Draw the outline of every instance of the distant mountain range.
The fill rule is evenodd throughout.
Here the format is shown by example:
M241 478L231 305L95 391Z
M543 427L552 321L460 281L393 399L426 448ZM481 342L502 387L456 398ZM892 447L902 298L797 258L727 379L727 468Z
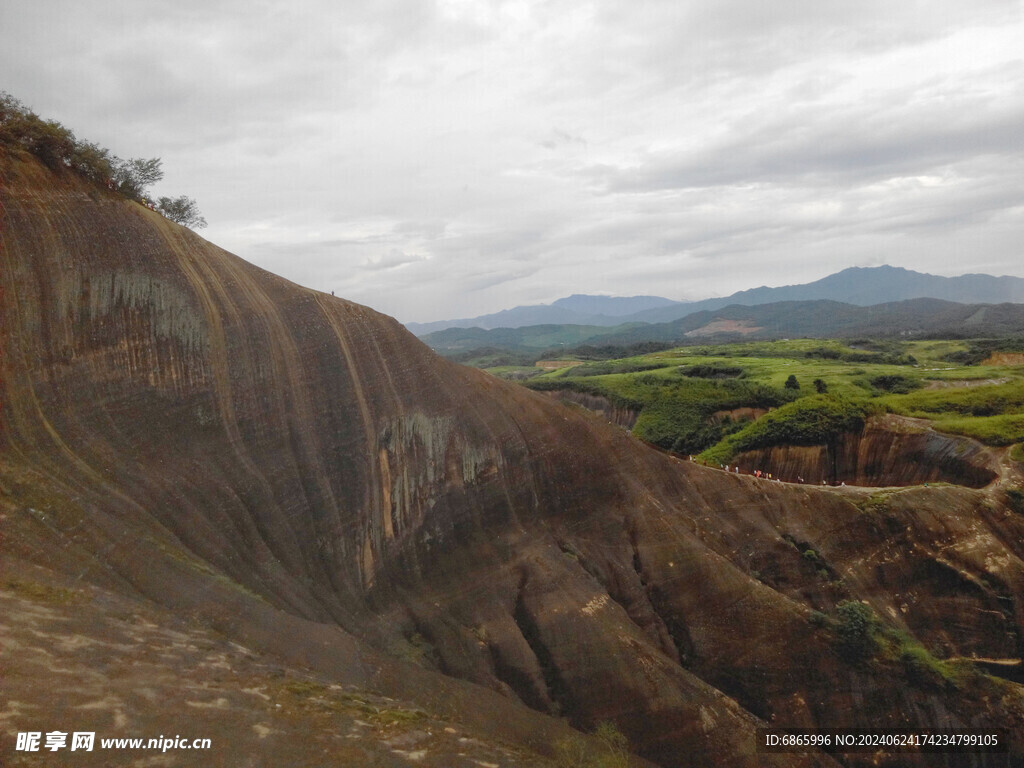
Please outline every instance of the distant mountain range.
M828 300L776 302L751 306L736 305L692 313L668 323L630 323L611 328L596 326L560 325L549 324L517 328L479 329L450 328L424 336L422 340L441 354L449 355L486 348L527 353L582 345L601 346L605 345L626 346L650 341L674 343L776 338L927 337L997 337L1024 333L1024 304L963 304L936 299L920 298L869 306L861 306Z
M961 304L1024 303L1024 278L978 274L968 274L956 277L943 277L890 266L865 268L853 267L810 283L778 287L761 287L738 292L726 297L690 302L680 302L657 296L611 297L578 294L558 300L549 305L522 306L479 317L421 324L408 322L407 328L420 337L449 328L520 328L536 325L582 325L612 327L628 323L664 323L674 321L697 312L714 310L733 305L752 306L787 301L806 301L829 300L857 306L869 306L920 298L940 299Z
M439 321L428 323L406 323L407 329L419 336L450 328L479 328L483 329L510 328L547 324L565 324L607 326L616 326L628 321L631 316L660 309L668 311L674 318L681 315L672 308L688 306L684 302L653 296L615 297L579 294L557 300L549 305L531 305L521 306L474 318Z

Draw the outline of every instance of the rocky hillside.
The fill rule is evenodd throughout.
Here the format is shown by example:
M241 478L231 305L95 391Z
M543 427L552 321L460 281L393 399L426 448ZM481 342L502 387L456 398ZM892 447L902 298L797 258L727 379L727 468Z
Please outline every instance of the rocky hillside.
M643 758L664 766L736 765L929 764L925 758L757 754L754 735L759 726L841 728L1003 728L1024 752L1022 688L955 658L1018 659L1024 622L1024 520L1005 503L1001 486L917 488L882 496L764 482L677 462L590 414L438 358L394 321L366 308L296 286L243 262L155 213L27 158L1 157L0 502L5 630L4 760L17 759L6 738L21 730L89 730L111 736L185 732L213 736L216 758L199 761L168 752L174 764L546 765L571 732L611 720ZM874 615L851 645L849 601L865 601ZM68 669L79 693L66 696Z

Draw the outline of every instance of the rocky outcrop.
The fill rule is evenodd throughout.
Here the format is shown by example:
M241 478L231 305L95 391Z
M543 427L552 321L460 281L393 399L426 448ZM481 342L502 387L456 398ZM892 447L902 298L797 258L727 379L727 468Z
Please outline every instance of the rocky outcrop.
M631 408L613 404L607 397L565 389L546 391L547 396L560 402L580 406L586 409L600 414L609 422L630 431L636 423L639 412Z
M996 479L998 462L992 450L972 439L936 432L920 421L891 416L871 420L861 432L844 434L827 446L777 446L741 453L734 458L734 463L745 471L760 470L789 482L825 483L869 486L907 486L935 482L946 482L980 489Z
M158 694L191 652L148 653L149 631L118 635L133 622L178 622L226 642L218 686L238 686L223 697L228 709L250 685L235 673L237 650L319 679L329 691L359 687L379 721L382 697L394 697L543 761L571 725L586 730L605 719L617 723L637 753L662 765L834 765L830 755L758 754L757 727L1004 728L1016 749L1024 750L1020 689L984 676L945 682L921 674L892 653L857 662L844 653L834 616L840 600L867 600L883 625L949 656L1018 657L1024 617L1024 522L981 491L964 488L911 489L871 502L838 490L790 487L702 468L655 451L614 427L518 386L440 360L390 317L292 284L254 267L145 209L28 160L3 156L0 267L0 516L7 596L36 631L62 622L99 641L106 636L163 682L121 707L106 729L183 731L183 723L220 723L201 707L165 712ZM3 719L16 730L31 730L62 687L37 666ZM348 705L321 691L290 713L291 728ZM89 685L109 703L123 691L115 668L98 661ZM39 651L25 633L5 650L5 665L17 670ZM280 716L264 727L263 750L288 755L286 729ZM44 618L30 603L39 594L55 595ZM394 762L415 763L395 741ZM902 756L887 764L925 763L924 759ZM238 763L239 754L225 750L219 762ZM56 592L21 585L48 582Z

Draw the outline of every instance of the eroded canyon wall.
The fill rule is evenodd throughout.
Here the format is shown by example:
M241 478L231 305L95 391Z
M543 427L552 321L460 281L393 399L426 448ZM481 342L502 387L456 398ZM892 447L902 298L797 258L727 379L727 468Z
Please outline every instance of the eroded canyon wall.
M789 482L823 483L868 486L907 486L938 482L951 483L973 488L985 487L997 478L999 461L993 450L972 439L937 432L914 420L889 415L871 420L860 433L844 433L828 445L808 446L784 445L744 452L734 457L734 463L743 470L752 472L757 469Z

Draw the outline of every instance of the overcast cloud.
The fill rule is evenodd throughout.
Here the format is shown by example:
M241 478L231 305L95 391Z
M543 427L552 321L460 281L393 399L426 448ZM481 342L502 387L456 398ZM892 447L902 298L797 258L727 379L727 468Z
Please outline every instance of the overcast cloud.
M1021 1L764 0L558 2L455 0L356 0L295 3L218 0L42 0L5 4L0 11L0 89L122 156L162 157L166 176L154 193L195 197L210 225L202 234L215 243L289 279L370 305L407 322L464 317L578 293L647 294L692 300L752 287L810 281L847 267L886 263L947 276L971 271L1024 276L1024 16Z

